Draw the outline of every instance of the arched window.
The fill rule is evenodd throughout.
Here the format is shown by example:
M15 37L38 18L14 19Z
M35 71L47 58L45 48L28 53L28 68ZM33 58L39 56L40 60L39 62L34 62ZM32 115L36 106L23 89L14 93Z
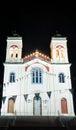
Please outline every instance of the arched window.
M13 60L11 59L16 59L17 61L18 55L18 46L16 45L12 45L9 50L10 59Z
M16 52L16 57L17 59L18 55Z
M14 52L15 57L17 60L18 56L18 49L19 48L15 47Z
M8 103L8 113L14 113L14 99L13 98L9 98Z
M13 55L11 52L11 57L12 59Z
M64 49L61 49L61 58L64 58Z
M64 113L68 113L67 106L67 100L64 98L62 98L61 101L61 112Z
M56 49L56 56L58 59L59 55L59 51L60 50Z
M41 85L42 81L42 72L41 68L35 67L37 68L33 68L32 71L32 83L40 83Z
M13 48L11 46L9 52L10 59L14 58L13 57Z
M56 48L56 58L62 58L63 60L64 56L64 47L61 45L57 45Z
M10 73L10 77L9 81L12 83L13 82L15 82L15 73L11 72L13 73Z
M59 76L59 83L64 83L65 82L65 78L64 73L60 73Z

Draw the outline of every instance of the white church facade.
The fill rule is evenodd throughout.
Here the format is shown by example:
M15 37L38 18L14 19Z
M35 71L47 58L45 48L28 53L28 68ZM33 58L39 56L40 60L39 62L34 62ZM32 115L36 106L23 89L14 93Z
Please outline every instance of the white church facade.
M23 44L22 37L16 36L12 36L14 37L9 37L7 38L6 57L4 65L4 72L3 87L2 100L1 115L14 115L19 116L17 115L30 116L47 116L56 115L54 116L61 115L66 115L70 116L74 115L73 97L72 92L72 87L70 69L71 64L69 63L68 58L67 40L66 37L53 37L51 38L50 47L50 56L48 57L47 55L43 54L38 50L28 55L23 58L22 56L22 52Z

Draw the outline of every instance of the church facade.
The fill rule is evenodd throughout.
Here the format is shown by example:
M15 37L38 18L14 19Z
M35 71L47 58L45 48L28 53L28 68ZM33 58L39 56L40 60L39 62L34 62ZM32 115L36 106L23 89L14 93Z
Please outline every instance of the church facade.
M6 57L4 65L4 72L3 87L2 100L1 115L14 115L33 116L47 116L56 115L54 116L61 115L67 115L69 116L74 115L73 96L71 91L72 89L71 79L70 68L71 65L68 60L68 56L67 41L66 37L53 37L51 38L50 47L50 56L48 57L47 55L43 54L38 50L37 50L30 54L22 58L22 52L23 44L22 37L18 37L14 36L13 37L9 37L7 38Z

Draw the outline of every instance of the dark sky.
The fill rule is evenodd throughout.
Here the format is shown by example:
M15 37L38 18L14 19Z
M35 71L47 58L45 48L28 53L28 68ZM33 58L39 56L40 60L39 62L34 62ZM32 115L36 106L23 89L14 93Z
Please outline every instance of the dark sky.
M75 8L74 4L70 6L68 5L72 3L65 4L67 3L60 3L60 4L56 2L50 3L44 2L36 3L32 3L28 2L28 4L24 3L13 3L15 2L3 5L3 8L1 5L0 12L0 52L0 64L1 68L2 68L3 65L1 64L5 61L6 49L6 42L7 36L12 36L12 32L15 31L23 38L23 56L31 52L36 49L38 49L42 51L44 53L48 55L50 55L49 52L50 52L50 48L49 48L51 37L54 36L57 31L63 36L67 37L68 43L67 43L68 45L69 61L75 64L75 60L76 42L76 37L75 39L76 33L76 20ZM2 74L2 69L1 70L0 68L1 72Z
M69 62L72 63L71 70L72 75L72 79L75 79L76 75L76 53L75 55L76 49L76 12L74 4L75 3L71 4L70 2L66 4L66 2L57 3L57 2L50 3L45 2L35 3L30 3L28 0L28 5L25 1L25 3L16 3L12 2L6 5L6 3L1 5L0 6L0 84L2 84L3 76L3 62L5 61L6 51L6 40L8 36L12 36L12 32L15 31L23 38L23 56L28 54L36 49L38 49L44 53L49 56L50 54L50 48L49 48L51 37L55 35L56 33L57 32L61 34L63 36L67 37L68 43L67 41L68 48Z
M76 20L75 8L74 4L70 6L68 5L72 3L65 4L67 3L62 3L61 2L59 6L57 2L49 3L45 2L41 3L32 3L28 2L28 4L16 3L12 2L14 3L5 4L5 7L3 4L0 8L0 51L0 65L2 68L2 62L6 61L5 60L6 50L6 42L7 36L12 36L12 32L15 31L23 38L23 56L27 54L36 49L38 49L42 51L44 53L48 55L50 55L49 52L50 52L49 48L51 37L54 36L57 31L63 36L67 37L68 43L67 43L68 45L69 61L75 64L75 60L76 42L76 37L75 39L76 33Z

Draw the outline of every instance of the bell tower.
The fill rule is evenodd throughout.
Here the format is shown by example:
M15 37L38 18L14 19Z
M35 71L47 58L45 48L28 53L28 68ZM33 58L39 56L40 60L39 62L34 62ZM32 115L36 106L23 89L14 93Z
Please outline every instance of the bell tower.
M60 35L58 36L52 37L50 45L50 54L52 61L52 62L57 63L68 63L68 58L67 45L67 39L65 37L61 37Z
M7 42L6 55L6 62L21 62L22 60L22 37L21 37L17 35L12 37L7 37Z

